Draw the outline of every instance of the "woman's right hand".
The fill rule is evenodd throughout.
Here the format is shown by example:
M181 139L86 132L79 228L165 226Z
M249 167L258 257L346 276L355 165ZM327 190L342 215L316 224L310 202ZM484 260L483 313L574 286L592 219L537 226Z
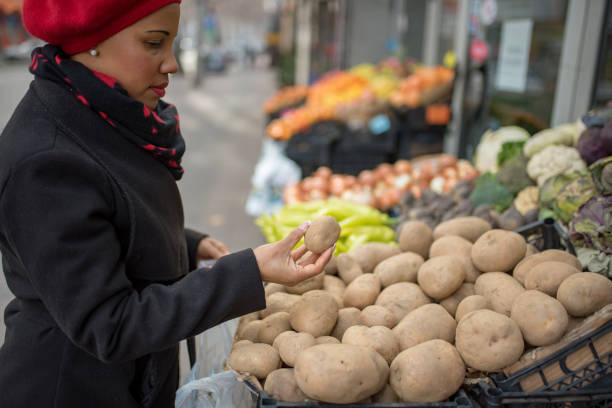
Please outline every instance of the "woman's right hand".
M304 235L310 224L308 221L297 228L281 240L275 243L260 246L254 249L254 253L260 270L260 274L263 281L277 283L289 286L293 286L302 281L321 273L335 250L335 245L319 255L312 254L304 259L301 259L307 251L306 247L302 246L295 250L292 250Z

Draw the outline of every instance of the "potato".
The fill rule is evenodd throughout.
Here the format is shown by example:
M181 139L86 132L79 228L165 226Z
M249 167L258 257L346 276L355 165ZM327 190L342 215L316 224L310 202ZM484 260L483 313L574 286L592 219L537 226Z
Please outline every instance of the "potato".
M285 288L287 293L301 295L307 292L312 290L321 289L323 285L325 273L323 272L319 274L300 282L293 286L286 286Z
M361 311L360 322L364 325L369 327L376 326L384 326L389 328L393 328L396 325L397 321L393 313L386 308L382 306L376 305L371 305L366 307Z
M567 264L567 263L555 261L546 261L536 265L527 272L524 283L526 289L534 289L545 293L550 296L555 297L559 286L566 278L575 273L581 272L573 266Z
M232 344L231 349L232 350L236 348L238 348L248 344L254 344L252 341L248 340L239 340Z
M459 304L456 311L455 316L455 320L458 322L466 315L476 310L486 309L490 309L487 299L483 296L479 295L472 295L463 299Z
M459 289L450 296L440 301L439 304L444 307L451 316L454 317L456 313L457 308L460 302L465 298L469 296L474 295L474 284L470 283L463 283Z
M291 330L287 330L287 331L280 333L274 340L272 346L277 350L279 350L280 344L283 340L283 339L292 335L296 333L295 331Z
M276 337L281 333L291 329L289 319L290 315L286 312L278 312L269 316L262 320L263 324L260 328L258 334L258 342L272 345Z
M517 324L510 318L503 314L483 309L469 313L460 320L457 326L455 342L456 347L466 364L473 369L489 372L499 370L518 361L524 350L524 344L521 332Z
M402 401L419 402L442 402L457 392L463 383L465 376L466 368L459 353L454 346L442 340L434 339L402 351L391 364L390 373L390 385Z
M451 235L456 236L460 236L471 242L475 242L482 234L492 229L491 224L481 218L473 216L469 216L465 217L459 217L445 221L436 226L433 232L433 238L436 240L443 236Z
M399 402L399 398L393 389L390 384L386 384L384 388L376 394L372 396L372 402L377 404L388 403L395 403Z
M522 235L515 232L497 229L485 232L474 244L471 251L471 259L477 269L483 272L491 272L496 271L505 272L510 271L523 259L526 252L526 242Z
M401 229L398 241L401 251L406 252L413 252L419 254L424 258L428 257L429 249L433 241L432 232L431 228L426 224L420 221L408 221L401 225Z
M268 395L274 398L278 401L289 402L304 402L308 400L308 398L300 389L297 384L294 373L294 370L290 368L282 368L271 372L266 379L264 389Z
M388 287L382 290L375 303L377 305L384 307L393 313L396 321L400 321L406 314L424 304L431 303L431 299L424 293L418 285L408 282L399 282Z
M525 291L524 287L516 280L511 276L502 272L489 272L483 274L476 280L474 288L475 294L484 296L487 300L491 310L510 316L512 305L515 299Z
M393 333L398 341L401 351L432 339L441 339L450 343L454 343L455 332L457 323L443 307L437 304L426 304L408 313L393 329Z
M332 296L327 292L320 290L314 290L304 294L301 299L292 306L290 313L290 322L293 329L300 332L306 332L316 337L330 334L336 323L338 316L338 307L336 302Z
M583 317L591 314L608 304L612 303L612 281L600 274L589 272L581 272L583 273L572 274L560 284L556 297L563 305L570 315L577 317Z
M282 339L278 344L279 348L278 347L279 354L282 360L287 366L292 367L294 366L295 360L299 354L308 348L314 346L316 343L315 339L311 334L303 332L305 333L297 333L285 336Z
M339 344L340 342L341 341L336 338L331 336L322 336L315 339L316 344L328 344L330 343L335 344Z
M248 323L242 327L239 333L238 338L240 340L248 340L252 342L258 342L259 331L264 324L262 320L256 320Z
M446 255L458 255L471 256L472 242L460 236L447 235L435 240L430 248L429 255L430 258Z
M279 312L289 312L291 308L295 303L302 298L298 295L290 294L282 292L273 293L266 297L266 309L260 311L259 314L261 319L262 319L274 313Z
M558 342L566 330L568 323L568 315L562 304L554 298L537 290L527 290L516 299L512 307L511 317L518 325L523 335L524 340L531 345L536 346L546 346Z
M422 256L416 253L410 252L405 252L386 259L381 262L375 267L373 272L380 280L382 287L386 287L399 282L416 282L418 270L424 262L424 260Z
M356 277L362 275L363 273L361 266L358 263L352 256L347 253L343 253L338 255L336 262L338 270L338 274L343 281L347 284L351 283Z
M458 255L454 256L456 262L460 264L464 269L466 276L464 282L469 283L474 283L479 276L481 275L481 271L480 271L474 266L470 256Z
M430 259L424 263L418 271L417 280L419 285L426 294L431 297L438 300L446 298L458 290L464 281L465 277L465 269L457 262L453 256L446 255Z
M324 277L322 289L328 292L333 295L337 295L342 297L346 288L346 285L343 280L335 276L329 275L325 275Z
M335 326L331 334L331 336L341 341L343 335L346 330L350 327L354 325L360 324L361 311L354 307L349 307L347 308L343 308L338 311L338 318Z
M349 284L344 292L343 299L343 303L345 307L355 307L359 309L362 309L374 303L380 293L381 289L379 278L373 274L369 273L370 274L364 274L356 278Z
M242 346L231 351L228 361L229 366L234 370L241 373L249 373L260 379L266 378L269 373L281 367L281 362L278 351L270 345L261 343L255 343Z
M304 241L306 248L315 254L320 254L329 248L331 248L338 239L340 234L340 226L334 217L328 215L324 215L313 220L310 226L307 230L304 237Z
M360 266L363 273L372 273L376 265L377 265L384 260L400 253L401 252L399 248L393 245L379 242L368 242L357 246L350 250L349 253L357 262Z
M385 360L375 351L369 348L345 344L321 344L309 348L301 353L296 360L294 372L299 388L310 398L329 403L348 404L358 402L375 394L384 388L389 375L389 368Z
M349 344L371 348L380 354L386 361L389 365L400 351L398 342L395 337L391 329L381 326L368 327L363 325L356 325L347 329L342 338L342 344Z
M338 272L336 261L336 256L332 256L332 257L328 262L324 268L324 272L329 275L336 275Z
M524 285L524 283L527 273L538 264L543 262L552 261L563 262L574 267L580 271L582 270L582 266L576 257L565 251L554 249L550 249L526 257L515 266L513 273L514 278Z
M265 292L265 296L267 297L273 293L280 292L286 292L285 286L281 284L269 282L267 283L266 283L264 288Z

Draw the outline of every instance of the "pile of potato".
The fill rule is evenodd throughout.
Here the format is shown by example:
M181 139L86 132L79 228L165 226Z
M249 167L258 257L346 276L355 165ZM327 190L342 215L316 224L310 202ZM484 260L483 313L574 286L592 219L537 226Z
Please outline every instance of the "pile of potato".
M271 284L266 285L267 309L242 318L229 360L231 369L257 378L267 393L278 400L287 402L320 401L329 403L438 402L446 400L460 389L468 372L497 372L518 361L528 348L553 344L584 318L612 302L612 281L601 275L581 271L581 265L572 254L558 250L537 251L518 234L510 231L492 229L490 224L478 217L462 217L443 222L433 230L422 222L410 221L400 227L397 246L380 243L366 243L332 259L323 273L293 287Z

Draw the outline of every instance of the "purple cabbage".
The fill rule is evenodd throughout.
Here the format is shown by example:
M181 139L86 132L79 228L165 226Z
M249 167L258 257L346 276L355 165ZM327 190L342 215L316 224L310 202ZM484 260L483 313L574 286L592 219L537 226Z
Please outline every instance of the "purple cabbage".
M608 254L612 254L612 195L607 196L595 196L586 201L573 216L570 225L570 238L575 246L596 249L604 252Z
M576 145L576 148L579 152L583 160L589 165L602 158L606 157L610 154L604 146L603 138L601 137L602 129L601 127L590 127L581 134Z

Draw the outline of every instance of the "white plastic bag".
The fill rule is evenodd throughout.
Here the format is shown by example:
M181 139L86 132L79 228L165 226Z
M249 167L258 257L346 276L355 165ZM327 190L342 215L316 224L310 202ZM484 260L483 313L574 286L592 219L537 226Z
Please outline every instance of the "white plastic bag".
M263 143L262 148L262 153L258 162L255 167L252 179L252 188L246 204L246 210L247 214L254 217L258 217L265 213L274 213L284 205L282 198L283 191L287 185L299 182L301 178L301 170L297 164L285 156L284 151L287 143L277 142L267 138Z
M257 393L243 382L238 380L232 371L227 371L227 362L236 329L237 329L238 319L234 319L210 328L196 337L197 359L183 386L177 390L175 401L175 408L222 408L226 407L251 408L256 406L257 398Z
M177 391L175 403L175 408L224 408L228 407L243 408L251 408L256 407L257 399L257 394L243 382L238 380L232 371L226 371L212 376L191 381L187 383Z

